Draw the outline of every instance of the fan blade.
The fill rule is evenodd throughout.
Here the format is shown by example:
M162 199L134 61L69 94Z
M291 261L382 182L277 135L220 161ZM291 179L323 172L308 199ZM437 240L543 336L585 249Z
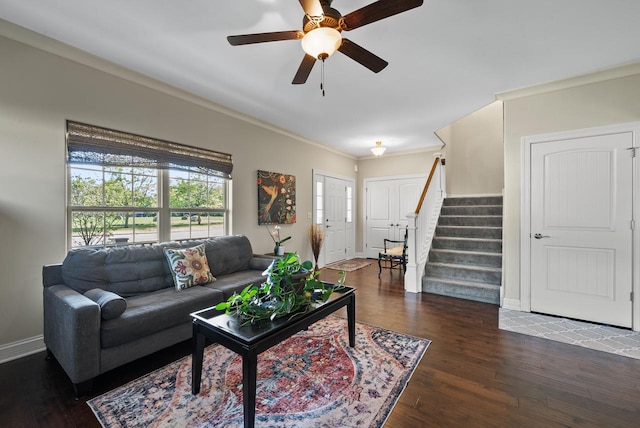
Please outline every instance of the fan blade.
M300 4L307 15L314 16L322 16L324 12L321 5L319 0L299 0Z
M240 35L228 36L227 39L229 43L233 46L276 41L301 39L304 35L303 31L295 30L290 31L286 31Z
M344 24L343 29L347 31L355 29L371 23L406 11L417 7L423 5L423 0L380 0L350 13L343 17Z
M369 69L374 72L377 73L384 69L389 63L374 54L348 39L344 38L342 40L342 44L338 50L342 53Z
M306 53L291 84L304 84L306 81L316 61L315 58L307 54Z

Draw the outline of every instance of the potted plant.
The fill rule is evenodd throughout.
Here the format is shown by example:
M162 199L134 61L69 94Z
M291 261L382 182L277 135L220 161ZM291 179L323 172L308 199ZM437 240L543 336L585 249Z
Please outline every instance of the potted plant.
M239 293L235 293L226 301L219 303L215 308L219 310L223 310L228 314L237 316L245 323L253 323L260 320L268 319L273 320L280 317L302 313L309 311L314 303L326 301L334 291L344 286L346 273L341 272L339 281L335 284L326 284L319 279L319 272L312 269L313 265L311 261L300 262L299 256L295 253L288 253L284 257L274 260L265 272L266 280L260 285L249 285Z
M275 225L273 232L269 232L271 237L275 244L274 249L274 254L280 256L284 255L284 248L281 244L292 238L291 236L281 239L280 234L281 227L279 225ZM267 230L269 230L268 228L267 226Z

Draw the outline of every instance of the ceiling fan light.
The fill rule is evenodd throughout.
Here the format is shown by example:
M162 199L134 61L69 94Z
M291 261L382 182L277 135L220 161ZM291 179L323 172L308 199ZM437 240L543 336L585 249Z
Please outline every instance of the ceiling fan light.
M342 40L340 32L334 28L328 27L320 27L312 30L305 34L301 42L304 51L309 55L317 59L324 59L330 56L340 47Z
M382 146L382 145L381 141L377 141L376 144L376 146L370 149L375 156L378 157L382 156L386 149L386 147Z

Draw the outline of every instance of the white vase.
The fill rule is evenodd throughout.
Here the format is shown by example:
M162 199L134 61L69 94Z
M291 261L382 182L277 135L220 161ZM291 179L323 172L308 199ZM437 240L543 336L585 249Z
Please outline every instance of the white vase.
M283 256L285 253L285 247L283 246L279 246L275 248L277 249L276 254L276 255L281 256Z

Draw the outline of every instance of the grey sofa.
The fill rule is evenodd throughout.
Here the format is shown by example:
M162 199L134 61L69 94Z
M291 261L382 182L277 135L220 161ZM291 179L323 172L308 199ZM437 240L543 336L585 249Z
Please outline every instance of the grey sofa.
M226 236L197 242L160 244L149 246L133 246L96 249L83 248L71 250L62 264L43 266L44 339L49 357L54 356L72 381L78 397L89 393L95 376L136 359L190 338L192 334L191 312L215 305L249 284L263 282L261 274L274 258L254 255L249 240L244 236ZM191 247L205 243L206 256L211 272L217 278L214 282L177 291L163 249Z

